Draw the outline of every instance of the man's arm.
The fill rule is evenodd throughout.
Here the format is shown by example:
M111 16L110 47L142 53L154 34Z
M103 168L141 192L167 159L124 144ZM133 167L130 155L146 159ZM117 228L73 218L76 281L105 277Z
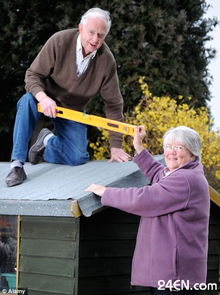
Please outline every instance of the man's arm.
M105 113L107 118L119 121L124 121L123 112L123 99L120 91L118 78L116 64L115 60L112 54L110 52L107 56L107 62L106 66L108 70L107 74L103 82L102 87L100 93L103 99L105 106ZM122 150L122 135L119 133L109 131L110 136L111 156L110 161L122 162L130 160L130 156Z
M42 110L45 115L51 117L56 117L56 102L50 97L46 94L45 89L45 82L52 72L54 67L55 61L55 51L54 49L56 45L52 36L45 44L36 57L29 68L27 69L25 77L25 87L27 91L32 93L32 94L40 104Z

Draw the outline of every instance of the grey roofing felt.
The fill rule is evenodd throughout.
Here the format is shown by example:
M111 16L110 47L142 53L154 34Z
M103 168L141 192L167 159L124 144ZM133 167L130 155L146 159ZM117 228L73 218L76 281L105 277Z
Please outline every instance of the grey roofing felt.
M77 200L83 215L90 216L102 208L100 198L91 193L85 192L85 188L94 183L110 186L110 185L118 187L139 186L149 183L138 168L136 164L132 162L118 163L114 162L110 163L106 161L92 161L83 165L77 166L70 166L46 163L42 163L37 165L25 164L25 170L28 177L21 186L7 187L5 183L5 178L9 171L10 167L10 163L0 162L0 215L29 215L52 216L72 216L70 208L72 200ZM162 156L157 156L157 160L161 160Z

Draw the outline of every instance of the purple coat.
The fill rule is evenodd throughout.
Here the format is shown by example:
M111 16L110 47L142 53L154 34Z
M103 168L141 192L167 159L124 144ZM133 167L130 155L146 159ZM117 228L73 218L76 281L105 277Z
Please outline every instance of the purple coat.
M164 167L154 159L148 151L144 150L140 154L135 156L134 160L146 177L151 181L152 185L146 186L139 188L107 188L101 200L103 205L117 208L127 212L141 216L132 265L131 285L158 287L158 280L170 281L182 280L192 286L196 283L205 283L207 271L208 235L209 212L210 202L208 184L204 174L202 164L197 160L189 162L171 173L166 177L164 173Z

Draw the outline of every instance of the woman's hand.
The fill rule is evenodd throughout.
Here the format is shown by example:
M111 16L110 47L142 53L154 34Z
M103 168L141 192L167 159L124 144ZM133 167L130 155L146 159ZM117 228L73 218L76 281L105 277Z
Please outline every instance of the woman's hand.
M106 189L106 187L101 185L95 184L91 184L90 186L85 189L85 191L90 192L92 192L97 195L101 197L102 197Z
M135 149L138 154L143 150L144 150L143 143L143 141L146 136L146 134L144 126L139 126L135 127L134 131L134 135L133 144Z

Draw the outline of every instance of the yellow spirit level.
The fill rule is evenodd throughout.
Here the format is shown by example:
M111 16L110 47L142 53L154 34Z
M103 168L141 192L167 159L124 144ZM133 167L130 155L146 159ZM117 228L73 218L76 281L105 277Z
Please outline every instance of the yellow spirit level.
M114 120L109 119L100 117L98 116L85 114L85 113L69 109L61 107L56 107L57 113L57 117L58 117L79 122L85 124L94 126L121 133L127 135L135 136L134 135L134 130L135 126ZM38 111L42 113L42 111L39 104L38 105Z

